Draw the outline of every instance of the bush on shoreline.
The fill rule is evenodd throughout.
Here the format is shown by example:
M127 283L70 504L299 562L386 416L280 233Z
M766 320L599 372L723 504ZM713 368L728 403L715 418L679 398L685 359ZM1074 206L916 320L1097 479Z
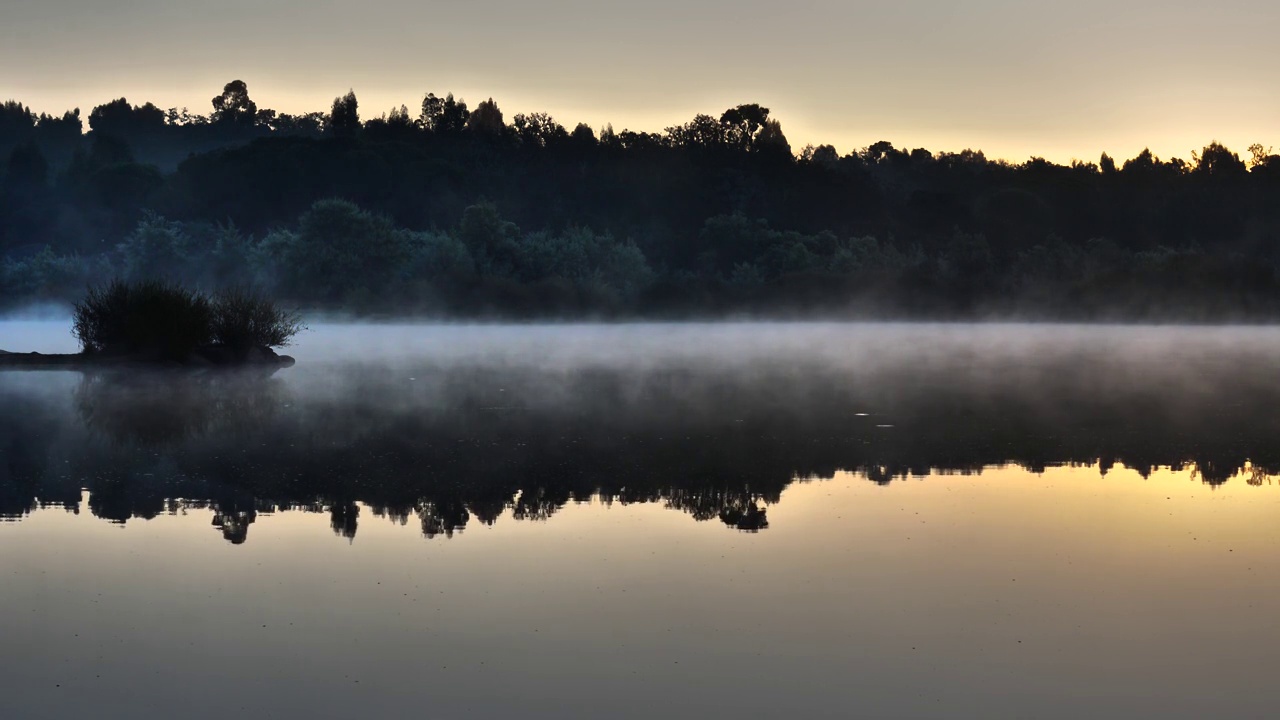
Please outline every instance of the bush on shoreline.
M270 300L247 289L235 289L210 297L168 282L151 280L130 282L114 280L104 286L89 289L85 298L74 305L72 332L86 354L128 355L133 354L154 355L167 359L184 359L203 346L222 345L241 352L253 347L278 347L286 345L303 326L297 314L277 308Z
M298 313L277 307L271 300L249 288L240 287L223 291L213 300L211 330L214 343L224 345L237 350L243 350L254 347L280 347L289 345L292 337L305 328Z

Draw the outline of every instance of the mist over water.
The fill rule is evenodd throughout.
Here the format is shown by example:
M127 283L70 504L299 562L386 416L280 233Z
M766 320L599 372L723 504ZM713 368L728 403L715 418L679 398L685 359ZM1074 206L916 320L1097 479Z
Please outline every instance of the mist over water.
M147 716L180 706L188 717L210 717L241 708L270 715L620 716L767 715L912 717L1261 715L1274 699L1267 661L1279 637L1264 608L1279 576L1278 388L1269 364L1280 350L1280 330L1263 327L724 323L510 326L321 323L296 338L297 366L271 373L0 372L0 518L0 633L23 651L0 662L0 689L20 717L58 717L104 706ZM64 322L0 322L0 349L65 353L76 348ZM1231 667L1204 693L1203 667ZM213 678L219 702L190 702Z
M542 496L534 515L548 515L566 503L598 497L662 503L742 529L767 528L767 508L792 481L850 471L878 482L1012 464L1037 471L1052 465L1097 465L1100 476L1117 463L1147 474L1160 467L1188 469L1215 485L1238 476L1280 472L1280 455L1271 444L1277 388L1266 368L1280 347L1280 331L1261 327L1122 327L1047 325L811 324L503 325L322 324L301 335L292 350L303 362L280 373L3 373L0 380L15 459L9 463L11 511L18 516L50 500L73 505L103 477L124 504L106 513L113 520L155 516L169 497L207 499L229 491L251 505L329 508L370 501L397 518L424 510L425 533L460 531L472 515L491 523L502 509ZM65 351L65 329L56 322L6 323L6 344Z

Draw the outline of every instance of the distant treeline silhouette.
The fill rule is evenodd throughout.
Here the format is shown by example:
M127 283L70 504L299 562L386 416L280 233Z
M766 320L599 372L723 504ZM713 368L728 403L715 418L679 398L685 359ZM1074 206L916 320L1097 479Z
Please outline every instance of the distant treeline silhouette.
M355 93L336 98L330 111L294 116L258 107L240 80L213 98L209 116L115 100L82 114L36 115L15 100L0 107L0 303L74 299L88 283L111 276L172 279L212 288L249 282L310 307L465 316L680 316L737 313L969 317L994 313L1077 318L1250 319L1280 316L1280 155L1254 144L1245 158L1215 142L1185 160L1139 156L1059 165L1036 157L1020 164L989 160L980 152L933 152L877 142L843 157L830 145L793 150L769 109L748 103L656 133L562 125L544 112L506 116L492 98L476 104L428 93L414 111L404 106L362 122Z

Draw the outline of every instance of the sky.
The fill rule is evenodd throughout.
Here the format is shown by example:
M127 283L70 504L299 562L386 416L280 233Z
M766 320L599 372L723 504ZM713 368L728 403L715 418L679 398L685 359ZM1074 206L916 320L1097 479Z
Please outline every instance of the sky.
M757 102L772 109L796 151L808 144L832 143L842 154L885 139L900 147L952 152L970 148L1016 162L1038 155L1059 162L1097 159L1103 151L1123 160L1149 146L1159 157L1183 157L1216 139L1243 154L1251 143L1280 146L1280 45L1269 39L1280 18L1280 4L1272 0L1105 0L651 0L645 3L574 0L220 0L4 0L0 12L0 99L14 98L41 112L88 109L117 97L208 114L211 100L228 80L243 79L257 105L291 113L326 110L334 97L354 88L365 120L405 103L415 113L425 92L454 93L472 104L492 96L506 114L545 111L570 128L578 122L657 132L701 113L716 114L739 103Z

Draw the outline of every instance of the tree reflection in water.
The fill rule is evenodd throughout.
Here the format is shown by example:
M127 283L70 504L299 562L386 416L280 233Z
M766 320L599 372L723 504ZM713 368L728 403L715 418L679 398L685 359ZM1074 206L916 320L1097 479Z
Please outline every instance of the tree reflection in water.
M473 522L491 526L508 513L516 520L545 521L570 502L652 503L747 533L769 528L767 509L796 478L822 478L847 469L879 484L936 471L976 473L989 466L1015 463L1035 472L1060 464L1097 465L1104 474L1118 462L1147 474L1155 467L1192 468L1197 478L1214 486L1242 474L1250 486L1263 485L1280 470L1280 452L1271 441L1280 425L1272 410L1278 395L1258 373L1222 372L1197 375L1198 394L1172 391L1168 378L1134 378L1102 389L1094 374L1065 357L1028 375L1026 368L986 368L983 375L889 369L867 378L797 364L738 369L656 369L637 371L448 367L416 373L412 386L393 368L350 369L294 382L264 374L88 374L60 402L0 382L0 517L18 519L44 506L79 511L85 489L91 514L118 523L195 509L212 511L212 522L231 543L243 543L259 514L289 511L328 513L334 534L354 540L363 512L401 524L414 522L426 538L453 537Z

